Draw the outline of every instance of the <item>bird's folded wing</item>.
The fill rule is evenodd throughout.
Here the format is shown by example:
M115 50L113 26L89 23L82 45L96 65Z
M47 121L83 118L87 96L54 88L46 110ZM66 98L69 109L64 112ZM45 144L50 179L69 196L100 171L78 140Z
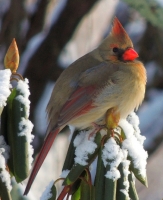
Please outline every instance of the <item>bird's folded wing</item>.
M73 119L87 112L92 108L93 108L93 100L92 102L93 96L94 96L96 91L95 87L91 86L86 86L88 87L78 87L76 91L71 95L70 99L66 102L61 111L59 117L58 122L58 126L60 126L64 125Z
M67 101L62 108L57 122L58 126L61 126L66 124L73 119L87 112L94 107L95 107L93 104L93 100L100 90L109 80L111 77L112 73L113 73L118 70L117 66L110 65L110 67L107 63L103 63L99 65L91 68L87 70L81 74L79 79L78 86Z

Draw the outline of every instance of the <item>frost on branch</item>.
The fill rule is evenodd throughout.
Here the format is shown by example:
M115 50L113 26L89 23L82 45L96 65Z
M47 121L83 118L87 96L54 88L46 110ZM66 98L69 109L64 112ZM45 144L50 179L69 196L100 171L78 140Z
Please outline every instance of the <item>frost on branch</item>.
M20 92L20 95L15 98L21 102L21 103L25 105L26 109L27 118L29 117L29 113L30 103L29 98L28 100L30 93L29 88L29 84L27 83L29 83L28 79L23 80L25 81L20 80L18 81L17 86L18 87L16 87L19 92Z
M18 136L25 136L28 144L28 152L29 166L29 170L31 167L31 165L33 161L33 157L32 156L34 151L32 146L31 143L33 141L34 137L35 136L31 134L33 127L33 126L32 122L28 119L29 115L30 102L29 99L30 92L29 90L28 79L23 80L25 81L19 80L16 88L20 93L16 98L20 103L24 105L25 109L26 116L21 118L21 121L19 123L19 131Z
M105 128L91 137L92 129L88 130L75 130L72 136L62 172L61 178L56 181L63 180L63 189L58 198L62 200L65 198L70 199L76 199L76 197L83 198L84 199L85 195L91 196L95 196L95 199L111 200L120 199L124 199L126 200L133 199L137 200L138 198L135 186L134 176L142 183L147 186L146 172L147 154L143 147L143 143L146 137L140 135L139 120L135 113L131 113L127 119L121 119L117 127L114 129Z
M105 143L102 153L102 157L104 164L105 168L108 164L110 166L110 170L108 170L105 176L108 178L113 180L114 181L118 179L119 177L120 179L120 173L118 169L117 169L123 158L123 154L122 150L121 150L119 145L117 145L116 141L112 137Z
M0 70L0 111L5 105L6 107L6 103L7 99L11 92L10 90L11 86L10 82L11 72L9 69L4 69L6 70ZM1 114L1 110L0 112Z
M123 129L125 136L126 137L122 143L122 149L126 149L127 150L134 167L135 168L138 170L139 174L143 176L145 179L146 175L146 167L148 155L146 151L145 151L143 147L143 143L145 139L145 137L140 135L140 131L138 126L139 124L138 118L137 117L135 113L131 113L128 118L129 122L128 121L123 119L119 121L119 126Z
M5 159L2 154L6 151L5 150L4 148L0 148L0 178L2 181L3 182L4 182L9 192L10 191L11 191L12 188L11 183L11 178L9 174L6 170Z
M79 135L77 135L74 141L74 146L76 147L75 154L76 156L74 160L76 161L74 162L84 166L88 164L87 159L89 154L93 154L94 153L96 148L97 148L97 144L93 142L95 141L94 140L95 134L94 136L89 138L90 132L92 131L81 131Z
M123 152L122 168L123 178L123 189L120 188L120 192L124 193L124 195L128 198L129 198L129 194L127 193L129 193L129 189L130 185L129 184L128 177L131 172L129 170L130 162L131 161L127 160L127 156L128 154L127 150L122 150Z
M31 144L34 138L34 135L31 134L33 127L33 125L31 121L27 119L23 118L22 119L19 124L19 128L20 132L18 135L21 137L22 136L26 136L26 140L28 144L28 152L29 164L29 168L30 170L33 161L33 157L32 157L34 150L32 145Z
M6 143L4 139L4 136L0 135L0 150L1 148L5 150L3 151L2 152L3 157L4 156L6 164L9 157L10 149L10 148Z

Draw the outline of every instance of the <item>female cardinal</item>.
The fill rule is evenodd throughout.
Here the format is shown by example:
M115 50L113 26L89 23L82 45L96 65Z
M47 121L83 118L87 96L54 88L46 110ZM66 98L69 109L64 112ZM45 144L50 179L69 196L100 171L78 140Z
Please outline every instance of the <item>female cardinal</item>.
M146 72L142 63L134 59L138 57L137 53L133 48L132 42L117 18L114 18L113 25L111 32L103 42L96 49L80 58L69 66L61 75L58 79L53 90L50 100L47 106L47 110L49 123L45 140L40 152L36 160L24 194L27 194L38 172L58 133L68 124L72 125L79 129L87 128L92 126L95 124L99 124L105 119L108 109L114 109L112 114L120 116L120 118L126 118L128 114L139 106L144 98L146 81Z

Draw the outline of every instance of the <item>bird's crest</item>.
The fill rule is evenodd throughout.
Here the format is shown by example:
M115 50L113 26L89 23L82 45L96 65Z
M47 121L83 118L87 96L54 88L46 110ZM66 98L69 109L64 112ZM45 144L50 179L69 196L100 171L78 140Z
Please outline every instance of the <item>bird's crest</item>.
M119 35L124 35L125 34L126 35L127 34L125 30L119 21L117 17L115 17L113 21L113 22L112 32L113 34L118 36Z
M116 37L116 41L120 43L122 48L127 46L128 47L133 47L133 46L132 42L127 33L120 22L116 16L113 21L113 25L112 28L111 33L114 37L115 39Z

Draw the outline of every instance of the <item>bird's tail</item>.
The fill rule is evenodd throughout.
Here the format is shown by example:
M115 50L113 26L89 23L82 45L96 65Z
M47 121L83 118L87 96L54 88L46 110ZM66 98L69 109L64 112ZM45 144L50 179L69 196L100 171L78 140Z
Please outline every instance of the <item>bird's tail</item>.
M37 158L36 159L34 166L31 173L25 190L24 195L27 195L36 176L39 170L47 155L57 135L60 131L61 127L57 128L53 131L50 132L47 136L44 142L40 152Z

